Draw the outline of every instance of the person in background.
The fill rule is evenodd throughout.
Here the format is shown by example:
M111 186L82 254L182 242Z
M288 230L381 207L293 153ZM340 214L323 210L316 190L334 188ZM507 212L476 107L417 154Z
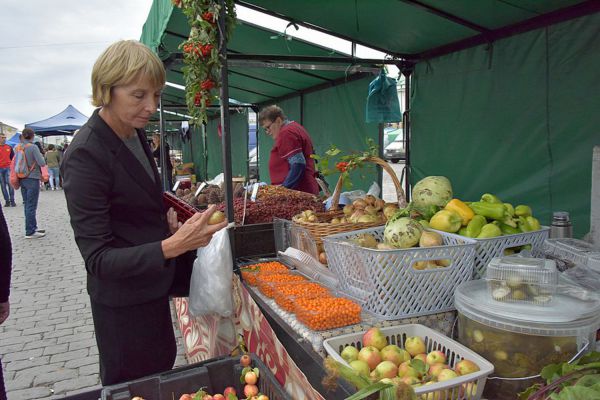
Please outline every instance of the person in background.
M33 168L27 177L20 179L21 192L24 200L25 226L25 238L31 239L45 237L45 229L38 229L36 216L40 190L40 182L42 177L41 172L41 166L46 165L44 158L38 147L32 143L35 135L34 131L29 128L25 128L22 132L23 142L16 146L23 146L26 160L28 166L33 166Z
M53 144L49 144L48 149L49 150L45 153L45 157L48 168L49 176L49 181L51 190L56 190L60 189L60 174L59 167L61 160L61 153L57 150Z
M8 318L10 309L9 299L12 262L12 252L11 241L6 221L3 214L2 208L0 205L0 326ZM0 363L0 400L7 400L5 389L1 361Z
M259 114L259 122L265 130L266 134L272 137L274 141L269 160L269 171L271 179L273 185L281 185L287 188L301 191L317 195L319 191L319 187L315 177L315 166L314 161L310 156L314 153L312 141L304 127L296 122L288 120L280 107L272 105L261 110Z
M16 206L14 199L14 190L9 182L11 161L14 156L14 152L11 146L6 143L6 137L4 133L0 133L0 188L5 201L5 207Z
M166 174L168 187L165 190L170 191L173 186L172 180L173 176L173 166L171 162L170 153L170 149L169 145L165 139L164 146L161 152L160 145L160 132L154 132L152 136L153 150L153 157L155 158L156 162L159 167L166 167ZM166 165L164 166L161 165L161 160L165 160Z
M98 107L72 141L61 165L65 196L76 243L84 259L87 272L87 285L99 355L100 375L103 386L119 383L172 369L176 355L176 345L168 296L177 294L178 277L188 288L195 249L208 245L214 233L228 225L226 221L208 226L209 217L217 210L213 205L203 213L196 213L181 226L173 209L166 210L158 171L143 129L156 111L166 77L162 61L149 48L134 40L123 40L111 44L97 59L92 70L92 103ZM179 295L187 295L184 286Z

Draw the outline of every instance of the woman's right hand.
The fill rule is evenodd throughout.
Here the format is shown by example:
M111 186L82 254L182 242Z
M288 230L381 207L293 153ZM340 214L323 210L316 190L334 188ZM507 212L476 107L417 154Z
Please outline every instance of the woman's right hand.
M214 234L228 225L227 221L218 224L210 225L208 223L210 217L216 210L216 206L212 205L204 212L195 214L182 225L172 236L167 239L163 240L162 245L163 254L166 259L173 258L188 251L195 250L209 244Z

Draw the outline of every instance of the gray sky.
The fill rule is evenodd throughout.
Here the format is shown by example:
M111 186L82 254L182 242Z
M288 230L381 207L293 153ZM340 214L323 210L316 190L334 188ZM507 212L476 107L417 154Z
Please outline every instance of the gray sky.
M134 39L139 40L143 25L148 15L153 0L0 0L0 121L21 130L25 124L52 117L70 104L89 117L94 109L90 101L91 91L90 76L94 61L109 44L119 39Z

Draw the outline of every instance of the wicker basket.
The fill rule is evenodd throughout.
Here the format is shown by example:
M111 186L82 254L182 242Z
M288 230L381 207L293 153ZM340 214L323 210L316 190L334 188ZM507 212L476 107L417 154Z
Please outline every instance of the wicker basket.
M338 206L343 184L342 176L340 176L336 185L332 199L331 210L326 212L315 214L319 222L308 222L302 221L298 215L292 218L294 223L303 227L309 231L315 242L319 251L322 251L322 238L329 235L345 232L369 228L383 225L381 221L373 222L363 222L357 223L351 222L335 224L329 222L334 218L344 217L343 211L337 209ZM365 161L374 163L382 167L390 176L395 186L398 202L398 206L402 208L406 207L406 201L405 194L400 182L393 169L383 159L376 157L371 157L365 160Z

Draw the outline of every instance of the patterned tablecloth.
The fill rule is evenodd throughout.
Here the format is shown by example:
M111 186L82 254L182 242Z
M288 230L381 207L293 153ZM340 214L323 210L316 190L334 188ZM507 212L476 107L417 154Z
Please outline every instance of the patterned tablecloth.
M238 277L234 274L233 285L234 315L230 318L226 319L215 316L194 317L189 314L187 297L174 299L179 326L181 330L188 362L192 363L228 354L238 345L238 335L242 336L250 352L255 353L271 370L279 382L295 400L324 399L311 385L306 377L291 358L248 291L241 283ZM324 357L325 353L322 346L323 340L335 336L364 330L373 325L381 327L416 323L425 325L443 334L450 336L456 312L447 312L393 321L382 321L366 316L362 324L320 332L313 331L296 321L293 315L280 309L275 302L256 291L254 292L300 335L312 345L313 349Z

